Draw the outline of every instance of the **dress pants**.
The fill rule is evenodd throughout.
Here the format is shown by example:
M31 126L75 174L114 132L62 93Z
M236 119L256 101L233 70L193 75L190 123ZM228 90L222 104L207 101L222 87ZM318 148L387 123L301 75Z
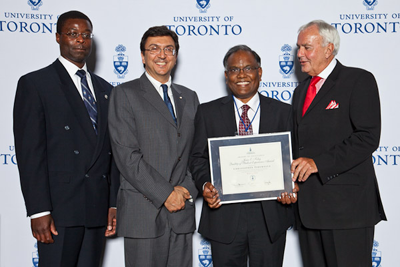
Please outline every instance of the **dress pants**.
M162 236L155 238L132 238L124 237L125 263L125 267L136 267L140 266L147 267L191 267L193 262L192 255L192 233L184 234L175 234L167 223L167 228Z
M303 262L303 266L310 267L363 267L372 266L372 252L374 233L374 227L354 229L334 230L322 230L308 229L301 225L298 230L299 232L300 245Z
M65 227L55 226L59 235L53 235L54 243L50 244L45 244L38 241L39 265L41 267L99 267L105 243L105 233L106 227L87 228L83 226L73 227Z
M247 261L250 267L277 267L282 266L286 239L286 233L281 236L278 240L273 243L270 240L264 216L262 207L260 202L248 202L250 203L232 204L228 205L241 205L240 211L239 224L236 233L232 233L235 237L232 243L226 244L210 240L212 253L213 267L247 267Z

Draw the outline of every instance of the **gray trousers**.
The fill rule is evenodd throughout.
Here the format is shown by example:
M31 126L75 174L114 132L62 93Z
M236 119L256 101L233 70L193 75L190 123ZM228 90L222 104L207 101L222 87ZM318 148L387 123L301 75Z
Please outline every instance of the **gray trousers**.
M125 267L137 267L141 266L152 267L192 267L192 233L186 234L175 234L169 226L163 235L156 238L142 239L124 237L125 263Z

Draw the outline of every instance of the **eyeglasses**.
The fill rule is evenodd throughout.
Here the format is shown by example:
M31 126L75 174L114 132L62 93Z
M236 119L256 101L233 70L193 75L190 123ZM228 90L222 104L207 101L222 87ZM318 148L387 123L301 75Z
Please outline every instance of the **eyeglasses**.
M91 39L95 36L91 33L81 33L73 32L70 32L66 33L61 33L67 35L68 37L72 39L76 39L80 36L82 36L83 39Z
M162 50L162 48L157 46L153 46L148 49L144 49L145 51L149 51L151 55L156 55L160 54L163 49L164 52L164 54L168 56L174 56L176 54L176 50L171 46L164 47Z
M247 66L243 68L232 68L227 70L228 74L232 75L237 74L239 74L242 69L244 73L247 74L251 73L255 70L259 69L261 67L253 67Z

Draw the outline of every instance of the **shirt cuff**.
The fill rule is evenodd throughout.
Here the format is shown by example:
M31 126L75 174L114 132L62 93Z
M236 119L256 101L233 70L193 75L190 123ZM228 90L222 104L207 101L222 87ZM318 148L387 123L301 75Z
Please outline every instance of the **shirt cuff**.
M46 211L38 213L37 213L30 216L31 219L34 219L45 216L50 214L50 211Z

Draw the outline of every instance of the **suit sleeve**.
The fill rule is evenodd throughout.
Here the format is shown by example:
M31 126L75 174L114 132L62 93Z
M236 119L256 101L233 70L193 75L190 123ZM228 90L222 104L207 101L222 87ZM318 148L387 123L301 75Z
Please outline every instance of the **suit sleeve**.
M375 79L371 73L366 72L362 75L360 75L354 83L349 105L349 117L353 130L350 136L323 153L315 157L314 160L317 166L322 182L325 183L329 181L328 177L336 177L340 174L353 168L370 157L377 148L379 144L381 127L380 104L378 89Z
M49 182L47 157L46 150L47 146L46 131L46 125L44 109L41 99L36 87L36 83L28 76L22 76L18 83L14 106L13 116L14 122L13 126L16 154L20 176L21 187L24 198L28 216L45 211L51 211L52 207Z
M141 151L137 136L137 131L132 106L127 97L123 87L115 87L111 95L111 99L109 109L109 129L114 158L121 175L136 189L145 196L150 199L156 208L160 208L174 189L172 185L156 170L144 160Z
M194 137L190 159L190 169L196 184L197 189L202 193L204 183L211 182L209 160L208 148L207 135L207 126L205 122L203 113L202 106L199 106L195 118L195 132Z

